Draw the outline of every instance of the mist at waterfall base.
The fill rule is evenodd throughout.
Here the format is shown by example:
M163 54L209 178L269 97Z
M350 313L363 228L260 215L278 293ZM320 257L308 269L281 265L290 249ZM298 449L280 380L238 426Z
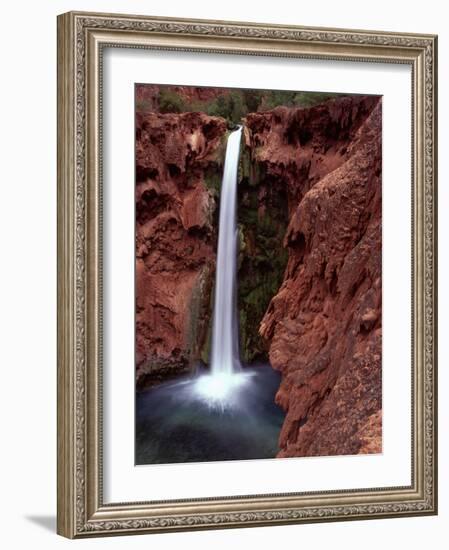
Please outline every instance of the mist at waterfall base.
M136 404L136 464L167 463L274 458L278 451L278 438L285 414L273 401L280 382L280 375L272 369L270 365L242 366L239 356L239 343L237 293L237 270L238 234L236 218L237 178L242 126L228 137L220 198L220 207L212 334L212 348L209 369L200 368L196 375L161 384L137 395Z
M136 464L154 464L274 458L278 451L278 438L285 414L274 402L274 397L280 382L279 374L268 365L243 368L242 377L238 384L231 383L228 389L229 393L224 392L224 399L210 400L207 391L203 394L201 390L201 379L210 375L201 373L196 380L188 377L156 386L137 396L136 407Z

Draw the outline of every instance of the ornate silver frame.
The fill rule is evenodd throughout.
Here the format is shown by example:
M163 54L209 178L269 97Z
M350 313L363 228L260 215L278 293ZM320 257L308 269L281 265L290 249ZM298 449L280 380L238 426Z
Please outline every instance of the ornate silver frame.
M71 538L112 534L125 534L213 528L224 528L310 522L437 514L436 368L437 336L437 294L436 175L437 37L432 35L343 30L246 23L69 12L58 18L58 533ZM412 268L413 292L412 485L404 487L367 489L313 493L216 498L186 501L104 504L102 494L102 397L101 302L102 276L101 253L101 137L99 133L101 100L101 53L104 46L170 49L240 54L301 57L410 64L412 68L413 176L413 263Z

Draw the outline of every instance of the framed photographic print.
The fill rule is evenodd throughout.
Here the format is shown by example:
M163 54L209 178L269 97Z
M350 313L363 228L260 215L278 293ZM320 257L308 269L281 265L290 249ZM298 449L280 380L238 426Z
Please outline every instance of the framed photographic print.
M58 533L73 538L91 536L433 514L437 512L436 393L436 36L71 12L58 17Z

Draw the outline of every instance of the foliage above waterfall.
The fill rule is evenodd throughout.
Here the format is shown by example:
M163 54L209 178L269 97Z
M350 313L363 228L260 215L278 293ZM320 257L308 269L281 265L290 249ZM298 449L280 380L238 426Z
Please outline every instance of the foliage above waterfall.
M221 88L204 88L180 86L157 86L152 88L149 92L136 98L136 108L141 111L154 110L164 113L202 112L212 116L224 117L232 125L240 122L242 118L250 113L267 111L281 105L288 107L310 107L341 95L334 93L279 90L256 90ZM147 95L152 92L152 96Z

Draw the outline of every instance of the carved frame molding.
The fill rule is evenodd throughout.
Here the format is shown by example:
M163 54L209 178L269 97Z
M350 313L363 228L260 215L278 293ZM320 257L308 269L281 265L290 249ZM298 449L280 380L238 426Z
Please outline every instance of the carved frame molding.
M98 535L268 525L292 523L434 514L437 510L436 369L437 302L436 297L436 116L437 36L258 24L71 12L58 17L58 533L71 538ZM413 182L413 228L412 277L413 281L412 390L412 486L312 493L226 497L158 502L104 504L102 497L102 272L101 241L102 237L101 126L102 50L107 46L279 56L366 62L404 63L412 66Z

